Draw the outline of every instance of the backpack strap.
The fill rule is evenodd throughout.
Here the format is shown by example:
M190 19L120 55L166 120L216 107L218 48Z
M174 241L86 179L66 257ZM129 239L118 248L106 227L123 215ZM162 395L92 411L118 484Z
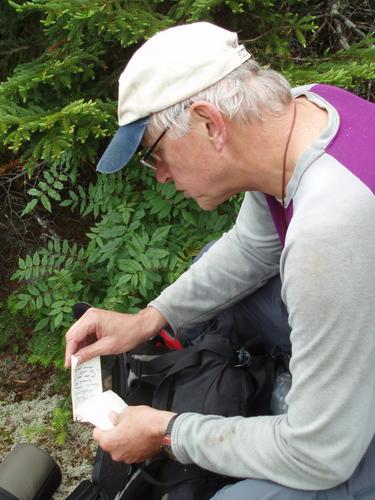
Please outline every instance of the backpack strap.
M185 351L172 351L159 355L155 355L132 353L129 357L130 370L134 373L136 377L155 376L153 375L161 374L173 366L181 357Z
M193 464L182 464L167 457L163 458L161 465L161 467L157 472L161 479L156 478L144 463L140 465L139 469L141 474L147 482L153 485L169 487L177 485L189 480L205 477L207 475L207 471Z
M215 353L222 358L232 362L234 366L237 360L236 356L237 350L226 339L213 334L207 334L201 342L184 350L167 353L146 363L148 367L142 367L145 371L142 373L158 373L163 372L171 368L169 374L195 364L199 361L200 352L205 351L210 351Z

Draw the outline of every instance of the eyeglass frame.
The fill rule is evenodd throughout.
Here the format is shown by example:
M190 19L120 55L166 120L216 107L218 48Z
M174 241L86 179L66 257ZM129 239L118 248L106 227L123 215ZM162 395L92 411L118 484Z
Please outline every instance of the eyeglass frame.
M140 158L139 160L142 165L156 172L157 168L157 167L152 164L147 160L155 149L158 144L171 127L172 126L167 126L164 131L163 131L152 145L147 148L146 149L143 154ZM180 114L186 109L190 108L191 104L187 104L189 105L185 105L178 115L176 117Z
M143 154L139 160L142 165L154 171L156 171L156 166L155 166L148 161L148 159L157 146L160 141L164 136L170 128L170 126L168 126L159 136L153 144L147 148L146 149Z

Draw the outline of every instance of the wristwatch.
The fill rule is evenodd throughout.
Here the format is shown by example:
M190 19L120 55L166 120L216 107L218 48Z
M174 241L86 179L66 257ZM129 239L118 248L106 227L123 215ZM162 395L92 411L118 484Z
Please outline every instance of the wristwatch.
M167 454L169 458L176 460L176 458L173 453L171 444L171 435L173 426L176 419L179 415L180 414L175 414L170 420L168 424L164 435L161 440L161 447L163 451Z

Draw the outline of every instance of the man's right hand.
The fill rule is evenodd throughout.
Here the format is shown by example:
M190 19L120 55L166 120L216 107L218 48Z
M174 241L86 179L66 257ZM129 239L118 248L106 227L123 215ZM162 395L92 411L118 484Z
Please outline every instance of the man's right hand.
M65 365L67 368L71 366L71 355L74 354L80 358L80 363L84 362L98 355L118 354L129 351L149 338L157 334L167 323L164 317L155 308L148 307L136 314L128 314L109 311L93 308L88 309L86 313L77 321L72 326L67 332L66 337Z

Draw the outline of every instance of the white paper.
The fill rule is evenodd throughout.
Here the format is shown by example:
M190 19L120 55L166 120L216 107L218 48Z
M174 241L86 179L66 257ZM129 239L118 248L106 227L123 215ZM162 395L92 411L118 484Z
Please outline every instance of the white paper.
M73 355L71 358L71 388L73 412L73 420L91 423L103 430L107 430L114 427L109 417L110 411L121 412L123 408L127 406L125 402L117 395L112 391L103 392L100 357L96 357L78 366L78 358Z
M113 411L120 413L127 405L117 394L110 390L108 390L90 398L81 404L76 411L76 417L78 421L89 422L93 424L97 427L103 430L108 430L114 427L114 426L109 417L110 412Z

